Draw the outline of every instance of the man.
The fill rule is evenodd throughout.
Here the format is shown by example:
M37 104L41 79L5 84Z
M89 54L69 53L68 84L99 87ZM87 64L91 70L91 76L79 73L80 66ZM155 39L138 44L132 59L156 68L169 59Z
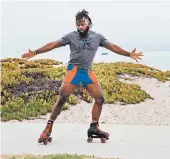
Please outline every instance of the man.
M136 54L136 48L131 52L126 51L114 44L110 42L102 35L89 29L92 27L92 22L89 16L87 11L83 10L76 14L76 24L77 30L67 34L57 41L51 42L38 49L34 51L29 50L29 52L22 55L22 58L28 59L38 54L44 53L56 48L70 44L70 59L67 68L67 72L63 80L59 93L59 97L57 101L53 107L51 115L44 130L41 135L38 142L44 142L46 145L52 131L52 127L54 122L61 111L63 106L71 94L75 90L76 86L80 84L84 86L88 92L95 100L92 110L92 120L90 126L88 130L88 142L91 142L93 135L97 135L97 137L101 138L101 142L105 142L107 138L108 140L109 134L105 132L100 130L98 123L100 116L104 99L100 85L97 80L95 74L91 71L91 66L96 53L99 46L104 47L118 54L129 57L135 60L141 59L140 56L143 56L142 52Z

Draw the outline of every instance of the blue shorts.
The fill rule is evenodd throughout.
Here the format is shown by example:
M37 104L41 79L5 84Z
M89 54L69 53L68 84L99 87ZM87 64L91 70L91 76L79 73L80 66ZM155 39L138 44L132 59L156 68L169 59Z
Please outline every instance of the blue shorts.
M78 67L77 66L72 64L68 64L67 69L66 75L65 76L63 80L63 82L68 83L75 85L81 85L85 87L88 84L93 84L98 82L96 76L92 71L91 69L86 69Z

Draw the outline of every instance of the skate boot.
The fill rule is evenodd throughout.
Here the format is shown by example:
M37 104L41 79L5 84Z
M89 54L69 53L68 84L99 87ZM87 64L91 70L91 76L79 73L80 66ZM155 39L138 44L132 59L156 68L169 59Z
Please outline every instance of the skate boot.
M87 132L88 137L87 142L90 143L92 142L93 138L100 138L101 142L104 143L109 139L109 133L107 132L105 132L99 129L99 125L97 121L96 123L92 123L91 122L90 127Z
M40 136L39 140L38 138L38 143L42 143L43 141L44 145L47 145L47 143L52 141L52 137L50 137L52 131L53 121L49 120L48 120L47 124L44 130Z

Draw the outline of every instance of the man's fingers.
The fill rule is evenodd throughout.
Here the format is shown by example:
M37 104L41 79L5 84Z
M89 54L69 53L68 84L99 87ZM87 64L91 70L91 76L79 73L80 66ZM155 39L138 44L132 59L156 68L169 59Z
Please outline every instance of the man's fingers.
M31 52L30 48L28 51Z
M29 49L29 52L33 54L34 54L34 51L33 51Z
M27 60L27 58L23 58L23 60Z
M21 56L23 59L26 59L31 58L25 54Z
M21 57L24 58L26 57L24 53Z
M27 57L26 60L30 59L32 57Z
M142 60L142 58L138 57L138 59Z
M23 54L22 55L23 58L27 57L27 53Z
M135 52L136 50L136 48L133 48L135 49L131 52Z
M143 52L141 52L137 54L140 56L144 56Z
M138 62L137 58L133 58L135 60L137 61L135 62Z

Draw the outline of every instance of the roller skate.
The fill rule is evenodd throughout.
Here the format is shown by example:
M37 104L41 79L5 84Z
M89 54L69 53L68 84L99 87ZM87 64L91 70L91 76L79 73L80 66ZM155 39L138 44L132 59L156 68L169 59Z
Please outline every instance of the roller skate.
M87 142L90 143L92 142L93 138L100 138L101 142L104 143L109 139L109 133L107 132L105 132L99 129L99 125L97 121L96 123L92 123L91 122L90 127L87 132L88 137Z
M47 145L47 143L52 141L52 137L50 137L52 131L53 121L49 120L48 121L46 127L40 136L39 140L38 138L38 143L42 143L43 141L44 145Z

